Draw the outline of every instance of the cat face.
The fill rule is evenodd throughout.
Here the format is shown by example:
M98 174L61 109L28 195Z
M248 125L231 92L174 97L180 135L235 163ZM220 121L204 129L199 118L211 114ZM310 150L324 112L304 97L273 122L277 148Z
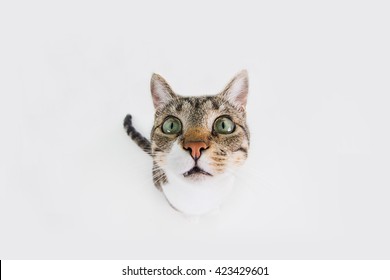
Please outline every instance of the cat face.
M188 97L180 96L174 93L168 84L161 76L154 74L151 81L151 89L154 105L156 110L154 124L151 134L152 152L154 163L154 171L159 174L169 170L169 173L189 181L207 180L225 173L230 172L235 168L243 164L247 157L249 145L249 132L247 126L245 109L248 90L248 80L246 71L242 71L236 76L232 80L221 93L214 96ZM160 175L155 177L155 184L159 186L161 178L165 177ZM163 179L169 181L169 177Z

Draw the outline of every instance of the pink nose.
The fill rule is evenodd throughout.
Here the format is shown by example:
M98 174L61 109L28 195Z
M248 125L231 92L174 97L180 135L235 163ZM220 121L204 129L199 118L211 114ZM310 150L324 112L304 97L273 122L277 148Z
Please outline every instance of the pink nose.
M192 157L195 160L199 159L201 155L201 150L204 150L208 148L208 145L204 142L198 141L200 142L186 142L184 145L184 149L189 150Z

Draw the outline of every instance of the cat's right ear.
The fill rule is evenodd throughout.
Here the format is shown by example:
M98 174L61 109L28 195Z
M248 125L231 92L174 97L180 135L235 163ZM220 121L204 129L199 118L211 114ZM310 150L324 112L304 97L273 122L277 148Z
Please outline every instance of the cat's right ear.
M151 81L151 92L155 109L157 109L166 104L171 100L176 98L175 94L172 90L169 85L162 76L159 75L154 73L152 76Z

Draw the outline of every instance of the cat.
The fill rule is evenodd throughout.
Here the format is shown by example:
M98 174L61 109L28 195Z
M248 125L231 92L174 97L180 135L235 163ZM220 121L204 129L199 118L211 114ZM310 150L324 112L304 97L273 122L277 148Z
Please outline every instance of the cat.
M176 94L164 78L157 74L153 74L151 80L151 91L155 112L154 125L151 132L151 140L146 139L133 127L131 115L127 115L124 120L124 126L128 134L137 145L153 158L153 181L155 186L162 191L171 206L175 209L189 216L199 216L216 210L231 191L234 183L234 171L247 160L250 141L249 130L246 121L246 109L248 90L248 75L246 70L241 70L227 85L222 92L213 96L187 97Z

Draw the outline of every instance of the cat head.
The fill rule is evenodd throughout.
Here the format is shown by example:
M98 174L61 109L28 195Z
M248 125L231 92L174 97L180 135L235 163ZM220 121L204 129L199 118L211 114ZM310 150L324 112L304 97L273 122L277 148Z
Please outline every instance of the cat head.
M165 80L159 74L153 74L151 81L151 90L155 112L154 125L151 134L152 153L154 161L154 168L161 170L182 178L187 181L205 180L230 172L244 163L248 155L249 141L249 132L246 122L246 107L248 91L248 77L245 69L235 76L221 92L213 96L186 97L176 94Z

